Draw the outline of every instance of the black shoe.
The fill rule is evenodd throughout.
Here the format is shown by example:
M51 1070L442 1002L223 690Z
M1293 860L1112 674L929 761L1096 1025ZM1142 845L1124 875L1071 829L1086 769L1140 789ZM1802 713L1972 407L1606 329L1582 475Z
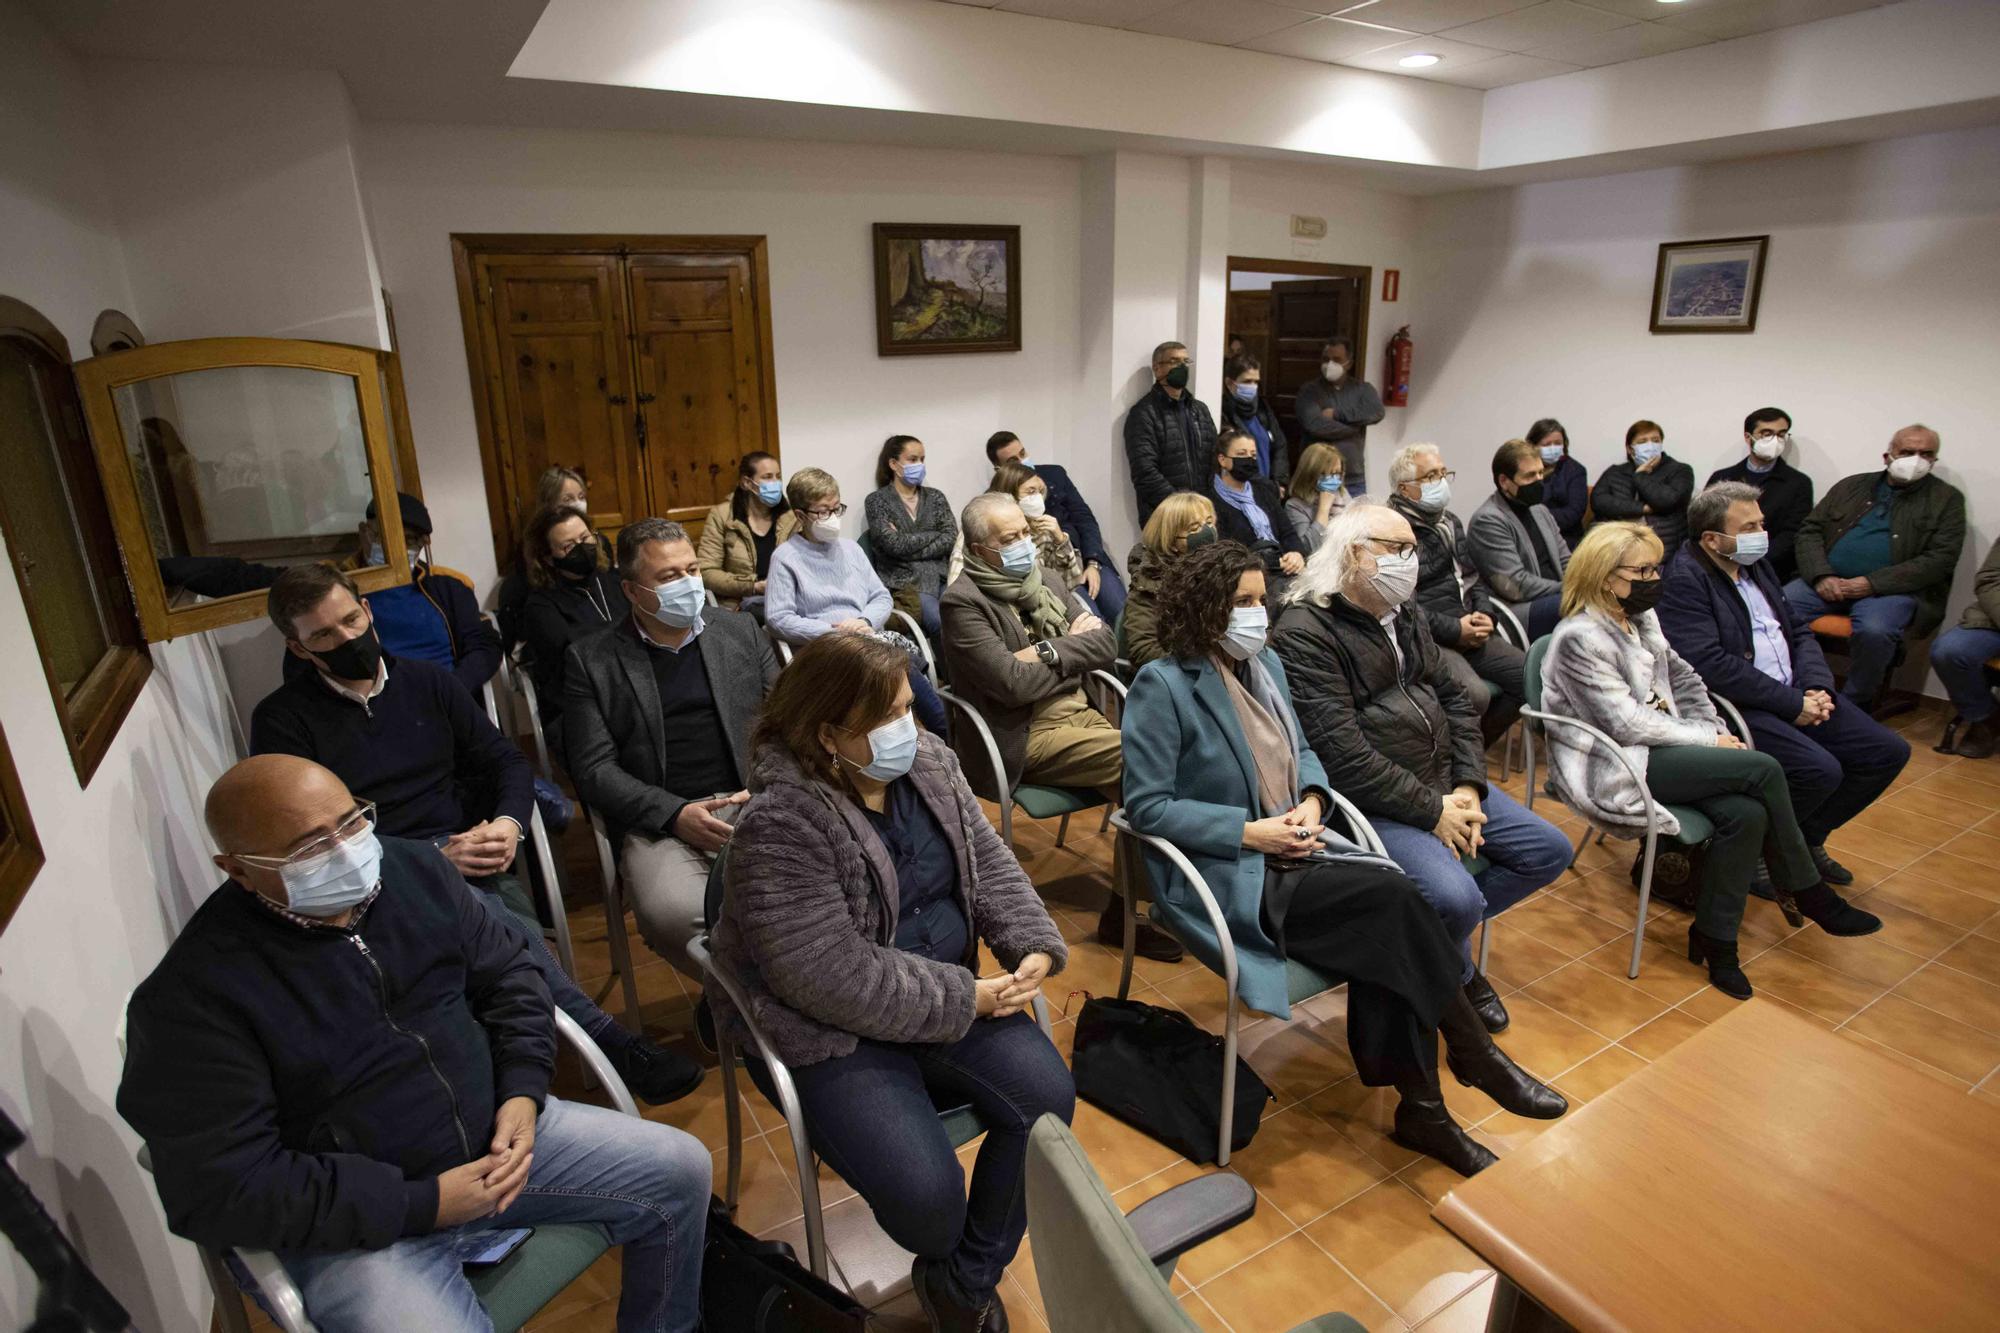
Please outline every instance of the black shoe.
M1135 936L1135 956L1163 962L1179 962L1184 956L1184 950L1179 943L1141 915L1137 922ZM1124 899L1115 893L1110 903L1101 915L1096 932L1097 941L1115 952L1123 953Z
M614 1051L606 1050L606 1055L636 1099L656 1106L671 1103L691 1093L701 1084L706 1072L704 1066L675 1051L658 1045L643 1037L634 1037Z
M981 1328L981 1333L1010 1333L1010 1325L1004 1304L996 1291L987 1306L985 1321Z
M1986 758L1993 754L2000 739L2000 714L1976 722L1970 723L1955 741L1953 752L1963 757Z
M1849 937L1871 934L1880 930L1882 925L1880 918L1850 904L1823 882L1797 894L1798 909L1830 935Z
M1815 865L1822 878L1828 884L1845 886L1854 883L1854 877L1851 871L1832 858L1822 844L1809 847L1809 851Z
M1555 1119L1568 1110L1566 1098L1516 1065L1493 1041L1464 992L1453 997L1440 1021L1440 1030L1446 1042L1446 1066L1462 1085L1478 1088L1505 1110L1532 1119Z
M997 1304L997 1297L990 1294L983 1301L970 1298L950 1276L947 1262L918 1256L912 1264L912 1286L934 1333L985 1333L990 1304ZM1005 1327L1003 1311L1001 1328Z
M1419 1097L1406 1090L1395 1110L1391 1139L1403 1146L1437 1160L1466 1177L1475 1175L1498 1160L1494 1154L1468 1135L1451 1117L1438 1093Z
M1723 993L1739 1000L1752 998L1753 991L1747 977L1740 968L1737 942L1716 940L1702 934L1696 927L1689 926L1688 955L1690 963L1706 963L1710 984Z
M1749 890L1751 895L1769 901L1776 901L1779 895L1771 878L1766 861L1760 857L1756 862Z
M1494 1034L1504 1032L1510 1024L1510 1017L1501 1000L1484 974L1475 971L1472 979L1463 984L1462 991L1488 1032Z

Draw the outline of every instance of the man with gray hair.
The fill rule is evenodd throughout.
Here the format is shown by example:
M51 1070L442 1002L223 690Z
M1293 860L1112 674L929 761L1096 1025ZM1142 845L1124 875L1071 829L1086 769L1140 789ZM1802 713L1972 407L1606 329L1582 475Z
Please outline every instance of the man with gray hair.
M1177 341L1167 341L1155 348L1150 362L1154 385L1128 412L1123 430L1130 474L1138 500L1138 519L1142 526L1161 500L1178 490L1202 489L1216 452L1217 430L1208 408L1194 397L1189 388L1192 360L1188 347Z
M1776 756L1784 769L1797 822L1823 880L1838 885L1853 883L1853 874L1827 854L1825 840L1884 793L1911 757L1909 743L1858 708L1835 697L1833 677L1809 624L1794 614L1782 592L1759 488L1747 483L1729 480L1709 486L1688 507L1689 538L1666 562L1656 619L1672 647L1701 676L1708 689L1740 709L1757 749ZM1761 863L1751 890L1768 899L1776 894Z
M1795 545L1798 575L1784 589L1794 615L1807 624L1824 615L1846 616L1851 623L1849 672L1841 692L1863 711L1875 711L1883 687L1908 634L1919 638L1931 633L1942 623L1951 583L1967 532L1964 493L1932 474L1942 446L1938 432L1917 423L1896 431L1883 455L1884 469L1845 477L1814 507L1800 528Z
M571 646L565 678L566 759L579 796L610 824L642 936L651 948L689 977L699 979L686 946L703 928L705 890L710 867L749 797L745 784L753 719L780 670L770 640L752 616L708 606L695 548L680 523L646 517L620 530L616 559L631 613L614 626Z

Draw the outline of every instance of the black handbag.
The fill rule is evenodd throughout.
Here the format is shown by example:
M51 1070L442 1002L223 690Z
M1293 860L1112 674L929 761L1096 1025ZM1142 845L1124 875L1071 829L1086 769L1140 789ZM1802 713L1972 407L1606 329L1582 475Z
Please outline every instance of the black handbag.
M798 1262L789 1244L760 1240L734 1225L719 1199L712 1197L708 1215L700 1298L703 1327L711 1333L866 1333L869 1312L838 1288L817 1277Z
M1710 845L1707 841L1692 845L1672 841L1662 836L1657 841L1651 896L1676 908L1690 912L1696 909ZM1635 891L1640 885L1644 861L1644 849L1642 841L1630 871L1630 878Z
M1136 1001L1089 998L1078 1015L1071 1067L1078 1096L1198 1163L1215 1163L1224 1065L1222 1039L1203 1030L1181 1012ZM1231 1151L1240 1151L1252 1141L1271 1093L1261 1078L1239 1057L1236 1062Z

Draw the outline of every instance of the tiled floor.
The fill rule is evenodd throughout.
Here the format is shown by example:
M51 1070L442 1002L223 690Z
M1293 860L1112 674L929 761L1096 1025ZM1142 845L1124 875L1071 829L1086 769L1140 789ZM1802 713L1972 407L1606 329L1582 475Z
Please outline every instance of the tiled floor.
M1251 1221L1185 1257L1173 1286L1197 1324L1249 1333L1282 1329L1329 1309L1344 1309L1375 1331L1415 1327L1447 1333L1482 1328L1492 1287L1490 1269L1428 1218L1429 1205L1459 1178L1385 1138L1394 1093L1362 1088L1345 1053L1340 992L1309 1002L1295 1021L1257 1020L1242 1027L1244 1054L1277 1094L1255 1140L1231 1165L1257 1187L1261 1204ZM1973 762L1931 752L1941 720L1929 711L1903 719L1915 756L1890 796L1830 841L1835 854L1857 873L1852 897L1887 922L1876 937L1834 941L1812 927L1792 932L1771 905L1753 900L1742 951L1760 1003L1782 1005L1969 1094L2000 1100L2000 758ZM1490 969L1515 1019L1500 1041L1514 1058L1582 1104L1733 1007L1684 956L1685 917L1661 906L1647 923L1644 969L1636 983L1624 977L1636 899L1626 879L1629 845L1587 848L1575 871L1501 919ZM1065 849L1053 848L1053 826L1017 823L1025 861L1073 944L1071 967L1050 989L1059 1010L1074 992L1115 993L1117 958L1087 938L1103 896L1109 841L1081 818ZM1075 1129L1116 1200L1128 1208L1201 1170L1093 1108L1080 1105ZM743 1224L764 1233L781 1228L799 1213L789 1151L773 1108L749 1090ZM1220 1030L1221 981L1198 966L1139 963L1136 994ZM536 1330L612 1329L617 1260L611 1255L531 1325ZM657 960L638 969L645 1022L653 1033L692 1045L690 989ZM1448 1101L1476 1136L1503 1155L1547 1126L1515 1117L1446 1079ZM651 1115L692 1132L715 1152L718 1188L723 1167L722 1089L713 1077L694 1096ZM599 911L575 911L580 973L608 1005L618 1005ZM1018 1329L1046 1328L1029 1239L1002 1292ZM861 1206L835 1177L822 1173L825 1205ZM1579 827L1560 805L1537 803L1574 837ZM1074 1018L1057 1025L1065 1053Z

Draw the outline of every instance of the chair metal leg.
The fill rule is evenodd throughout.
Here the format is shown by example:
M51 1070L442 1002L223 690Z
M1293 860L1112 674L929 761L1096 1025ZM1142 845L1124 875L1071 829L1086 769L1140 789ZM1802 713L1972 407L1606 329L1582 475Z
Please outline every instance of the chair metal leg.
M604 896L607 934L613 965L620 976L624 1003L620 1021L632 1033L642 1032L639 1001L625 921L622 894L614 877L606 883Z
M1012 796L1009 792L999 801L1000 813L1000 833L1003 843L1012 854L1019 855L1013 837L1012 818Z
M727 1153L727 1167L724 1200L726 1208L733 1218L740 1198L742 1167L742 1134L741 1109L734 1046L717 1024L717 1042L725 1103L725 1118Z
M1104 809L1104 813L1100 825L1100 834L1109 828L1111 816L1114 808L1110 802L1106 802Z
M1061 849L1064 845L1068 826L1070 819L1070 814L1066 812L1061 816L1057 835L1055 841L1055 846Z
M1129 885L1121 880L1112 887L1123 901L1123 932L1121 970L1118 997L1121 1001L1128 998L1135 960L1137 923L1136 914L1136 903L1129 891Z
M250 1327L245 1308L246 1297L225 1263L206 1245L197 1249L215 1299L215 1318L224 1333L250 1333Z
M1236 1076L1238 1025L1238 1001L1233 984L1229 989L1226 1005L1224 1062L1218 1134L1217 1167L1227 1167L1230 1158L1233 1135L1234 1100Z
M1480 938L1477 965L1479 973L1483 976L1487 973L1492 930L1492 918L1484 918L1480 926Z
M1639 974L1642 948L1645 941L1644 930L1650 898L1656 855L1657 830L1649 826L1646 836L1632 951L1628 977L1635 980Z

